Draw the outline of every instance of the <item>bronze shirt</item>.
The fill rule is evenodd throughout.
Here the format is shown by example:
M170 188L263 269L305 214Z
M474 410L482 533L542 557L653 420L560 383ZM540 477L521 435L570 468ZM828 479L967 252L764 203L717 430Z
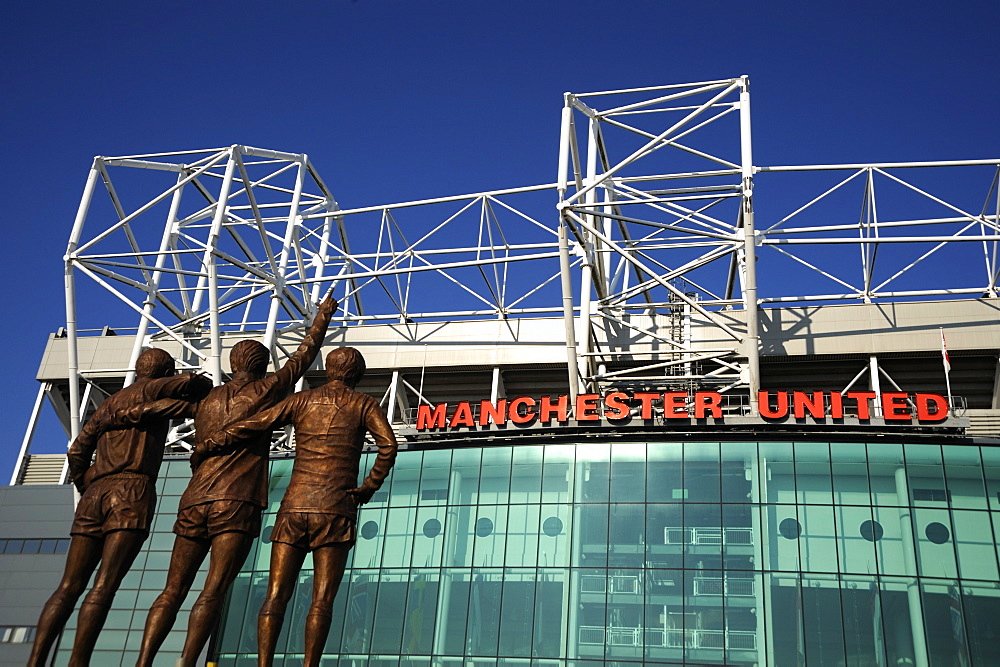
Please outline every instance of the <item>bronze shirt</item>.
M364 482L376 489L381 486L393 465L397 451L397 444L391 427L375 399L352 389L340 381L332 381L322 387L297 393L267 411L228 427L221 433L210 437L209 445L224 446L248 437L255 433L268 433L274 428L293 423L296 437L296 451L292 475L279 512L289 511L332 514L356 518L357 502L346 492L358 486L359 463L366 431L371 433L378 448L376 461Z
M187 373L155 379L142 378L106 399L83 428L71 446L67 455L71 479L80 491L95 480L106 476L125 472L143 474L155 480L158 474L169 425L167 417L148 420L138 427L121 430L105 430L110 417L120 410L165 398L197 400L204 396L211 386L211 381L202 376ZM91 459L96 449L97 456L91 470Z

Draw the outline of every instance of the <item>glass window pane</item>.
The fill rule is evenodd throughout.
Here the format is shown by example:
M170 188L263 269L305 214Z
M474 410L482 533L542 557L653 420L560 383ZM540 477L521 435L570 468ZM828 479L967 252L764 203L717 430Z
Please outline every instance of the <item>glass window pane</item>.
M569 658L603 659L607 640L607 569L571 569L572 575L571 584L572 588L571 599L579 600L577 613L570 617L569 638Z
M21 551L22 554L38 554L41 546L41 540L29 539L24 541Z
M844 634L839 582L833 575L829 578L803 575L801 592L802 596L802 610L805 641L805 664L832 667L844 664Z
M795 484L794 467L791 443L769 442L761 442L758 447L760 483L764 500L769 503L795 503Z
M569 602L566 581L568 571L564 569L539 569L535 583L534 604L534 625L532 639L532 655L539 658L557 658L565 655L565 615Z
M383 552L382 567L395 567L408 566L410 562L411 551L415 536L416 507L404 507L402 508L389 508L385 531L385 546Z
M453 505L466 505L478 502L479 475L481 463L482 449L461 449L453 451L452 466L452 475L453 483L450 489L449 503Z
M406 592L409 579L409 570L382 570L379 575L378 592L378 601L375 608L375 626L372 636L371 653L399 653L401 640L403 635L403 622L406 617Z
M608 502L610 487L610 445L601 443L596 443L579 446L577 452L577 469L576 478L579 491L578 502Z
M502 594L504 577L503 570L483 569L475 571L471 587L468 616L468 648L470 655L485 656L496 656L499 636Z
M571 505L543 505L539 519L541 530L538 543L538 565L545 567L570 566L571 536L573 532L573 514Z
M687 532L684 528L683 507L679 504L649 504L646 509L646 559L649 567L662 568L681 568L683 564L683 553L687 539Z
M915 653L915 643L919 648L920 642L913 641L920 636L922 628L914 630L911 624L913 620L921 618L920 602L909 594L910 588L916 586L912 579L897 579L883 576L880 580L879 602L881 606L879 619L882 625L886 656L888 665L903 665L918 664ZM911 603L917 608L911 610ZM927 664L925 658L922 664Z
M868 477L868 467L866 453L866 445L862 443L831 443L830 447L832 463L834 502L847 505L869 505L871 500Z
M997 581L1000 576L997 566L995 544L988 512L966 511L957 510L952 512L955 545L958 557L959 575L964 578Z
M512 505L508 508L506 550L506 566L535 566L538 548L540 528L539 519L541 509L539 505Z
M940 445L911 445L907 444L904 448L906 461L907 477L911 501L915 506L936 507L948 507L947 492L944 482L943 469Z
M987 505L982 466L978 447L953 445L942 446L945 468L946 483L950 502L952 508L986 509Z
M472 566L473 541L475 537L474 525L477 518L476 513L477 509L473 506L459 506L449 508L449 513L444 525L445 540L443 557L445 566Z
M507 506L481 506L477 508L477 517L471 528L474 542L473 557L473 565L479 567L502 566L505 554L507 523Z
M483 449L478 503L508 503L510 488L512 451L510 447L491 447Z
M966 631L972 665L987 665L1000 664L1000 642L997 638L998 629L997 624L1000 617L1000 592L994 584L982 585L964 582L962 599Z
M421 452L405 452L398 457L389 479L389 505L393 507L413 506L417 504L420 475Z
M873 521L873 515L870 507L839 506L835 507L838 530L838 538L840 572L863 573L876 573L875 544L884 538L884 529Z
M576 445L548 445L543 448L544 458L542 486L542 502L555 502L564 503L572 501L573 473L574 468Z
M532 634L534 622L535 569L508 569L504 576L500 620L499 655L525 657L531 656Z
M684 527L686 531L685 567L689 568L700 567L712 567L721 568L721 563L723 532L721 511L722 506L718 504L707 504L685 503L684 508Z
M957 571L954 547L954 538L948 510L913 509L913 521L918 567L920 576L945 577L957 577Z
M828 443L809 442L809 443L798 442L794 444L797 497L799 503L820 504L833 504L829 447Z
M606 566L608 561L608 512L609 506L605 504L596 504L594 505L577 505L575 509L576 515L574 524L577 528L580 547L582 552L579 556L582 560L575 564L589 567Z
M901 528L901 521L910 515L908 508L888 507L873 507L874 523L881 529L882 537L874 542L877 556L878 572L889 575L916 575L915 560L912 545L912 530L907 535L905 545ZM873 531L877 534L878 530L873 527Z
M875 577L843 577L841 581L841 594L846 664L851 667L866 667L870 665L887 665L884 652L885 646L879 590Z
M467 639L480 631L479 626L481 619L469 617L469 606L472 574L467 570L443 570L442 575L442 607L438 613L438 622L442 624L439 630L434 652L446 655L465 655Z
M810 572L837 572L837 544L833 508L826 506L804 506L799 508L802 527L802 534L800 540L800 553L802 570Z
M22 552L22 548L25 540L12 539L8 539L6 543L4 551L5 554L18 554Z
M750 504L728 504L723 506L722 511L724 562L724 568L732 570L749 570L759 568L761 563L759 547L760 541L754 531L754 516L758 511L758 507Z
M424 451L420 480L420 490L418 502L419 506L443 505L448 502L449 495L451 450L446 450Z
M645 489L646 473L645 468L646 448L645 443L615 443L611 450L612 461L611 474L611 489L610 496L613 501L620 502L641 502L645 500Z
M757 444L752 442L721 443L721 457L722 502L729 503L738 503L757 502L754 485L754 466L757 454Z
M781 632L770 631L766 639L769 643L767 652L771 657L771 664L780 666L787 665L805 665L805 634L802 617L803 613L802 591L798 575L787 575L769 574L764 576L768 586L768 600L770 609L767 619L769 629L782 628Z
M682 502L684 498L684 490L682 460L682 447L680 443L649 443L647 447L647 466L646 470L647 478L647 501L651 503L675 502Z
M435 567L440 565L447 533L445 525L448 519L447 507L430 505L426 507L418 507L415 528L415 534L412 552L412 567Z
M717 503L721 501L721 488L719 443L708 443L690 442L685 444L684 451L684 487L686 491L686 499L693 502L712 502Z
M618 552L641 553L644 541L645 527L645 504L615 504L611 506L609 525L609 546ZM630 545L634 549L627 549Z
M880 444L868 444L868 459L870 482L873 504L877 506L909 505L905 482L905 473L901 472L897 479L897 471L904 471L903 452L902 445L878 443Z
M438 606L439 570L412 570L410 575L404 620L401 653L411 655L428 655L433 653L433 637Z
M358 537L354 550L353 566L375 568L381 565L382 554L386 531L387 509L365 506L358 512Z
M995 510L1000 508L1000 447L984 447L981 448L988 499L990 508Z
M543 446L520 446L513 449L510 502L513 503L540 502L541 496L541 483L543 450Z
M793 505L768 505L761 508L764 516L767 533L766 538L769 557L766 567L771 570L794 571L799 571L799 543L802 533L802 524L798 516L797 507Z
M970 665L969 653L965 635L965 622L960 593L955 581L922 583L921 594L929 665Z
M348 593L347 609L344 619L342 649L344 653L367 654L369 650L378 591L379 570L362 571L352 570L350 574L350 585L346 592ZM257 652L255 647L247 652Z

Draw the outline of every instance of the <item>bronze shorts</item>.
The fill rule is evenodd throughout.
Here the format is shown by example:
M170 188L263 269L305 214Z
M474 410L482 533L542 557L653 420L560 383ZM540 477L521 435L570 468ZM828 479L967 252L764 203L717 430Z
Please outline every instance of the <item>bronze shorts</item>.
M120 473L100 478L91 484L81 498L75 513L71 534L92 537L101 537L110 532L121 530L133 530L148 534L154 513L156 498L154 483L145 475L134 473Z
M247 534L255 538L260 535L261 519L261 508L249 502L233 500L216 500L180 509L172 531L177 535L192 539L209 539L224 532L238 532Z
M353 546L356 540L355 520L340 515L300 512L284 512L278 513L271 537L271 541L285 543L309 551L325 546L336 544L349 547Z

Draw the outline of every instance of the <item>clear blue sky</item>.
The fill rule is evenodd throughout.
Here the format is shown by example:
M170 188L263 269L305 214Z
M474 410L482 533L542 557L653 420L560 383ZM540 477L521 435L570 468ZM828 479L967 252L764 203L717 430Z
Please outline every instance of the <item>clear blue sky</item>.
M309 154L344 208L554 181L561 93L748 76L752 79L755 153L757 164L1000 158L1000 65L995 46L1000 2L905 3L715 2L681 4L674 2L523 2L332 0L325 2L11 3L0 21L0 117L3 129L2 210L6 267L2 292L3 419L0 423L0 483L8 478L37 387L34 376L48 334L64 324L61 257L92 156L214 147L238 143Z

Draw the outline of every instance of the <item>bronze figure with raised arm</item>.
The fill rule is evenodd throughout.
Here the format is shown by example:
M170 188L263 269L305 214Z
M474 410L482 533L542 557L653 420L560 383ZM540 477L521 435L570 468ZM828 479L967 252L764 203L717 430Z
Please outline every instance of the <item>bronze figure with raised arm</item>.
M205 447L223 450L244 439L293 423L297 442L292 474L273 528L269 585L258 619L258 665L265 667L272 665L276 644L284 618L285 611L306 555L313 553L314 579L312 603L306 619L304 666L317 666L330 628L332 604L345 569L347 557L356 539L356 518L358 506L367 503L384 482L396 458L397 445L393 432L376 399L354 390L366 370L362 354L352 347L340 347L329 353L326 359L327 385L295 394L272 408L206 438ZM374 464L361 485L357 486L361 454L366 431L372 435L379 450Z
M105 400L81 431L68 452L69 471L73 482L81 493L71 530L72 538L62 579L40 615L36 637L28 665L34 667L45 664L48 654L95 570L94 584L81 605L70 666L88 665L116 592L148 535L156 503L155 484L162 459L169 423L167 415L151 419L139 427L121 430L107 430L109 417L119 410L166 398L183 399L177 404L186 405L203 397L212 386L207 378L192 374L174 375L174 359L161 349L147 349L136 359L136 381Z
M219 429L271 407L280 402L315 360L338 302L329 297L320 304L314 320L298 348L278 371L265 378L270 352L260 342L245 340L235 344L230 355L232 380L215 388L197 404L166 400L117 411L112 419L116 426L139 424L162 416L195 418L195 447L190 460L194 473L179 503L179 512L173 530L176 535L165 588L151 607L147 618L137 666L148 667L168 634L206 556L211 553L205 586L191 609L180 665L194 665L220 618L225 595L242 566L260 530L262 509L267 505L268 458L270 447L270 432L261 432L230 440L229 446L209 451L202 439Z

